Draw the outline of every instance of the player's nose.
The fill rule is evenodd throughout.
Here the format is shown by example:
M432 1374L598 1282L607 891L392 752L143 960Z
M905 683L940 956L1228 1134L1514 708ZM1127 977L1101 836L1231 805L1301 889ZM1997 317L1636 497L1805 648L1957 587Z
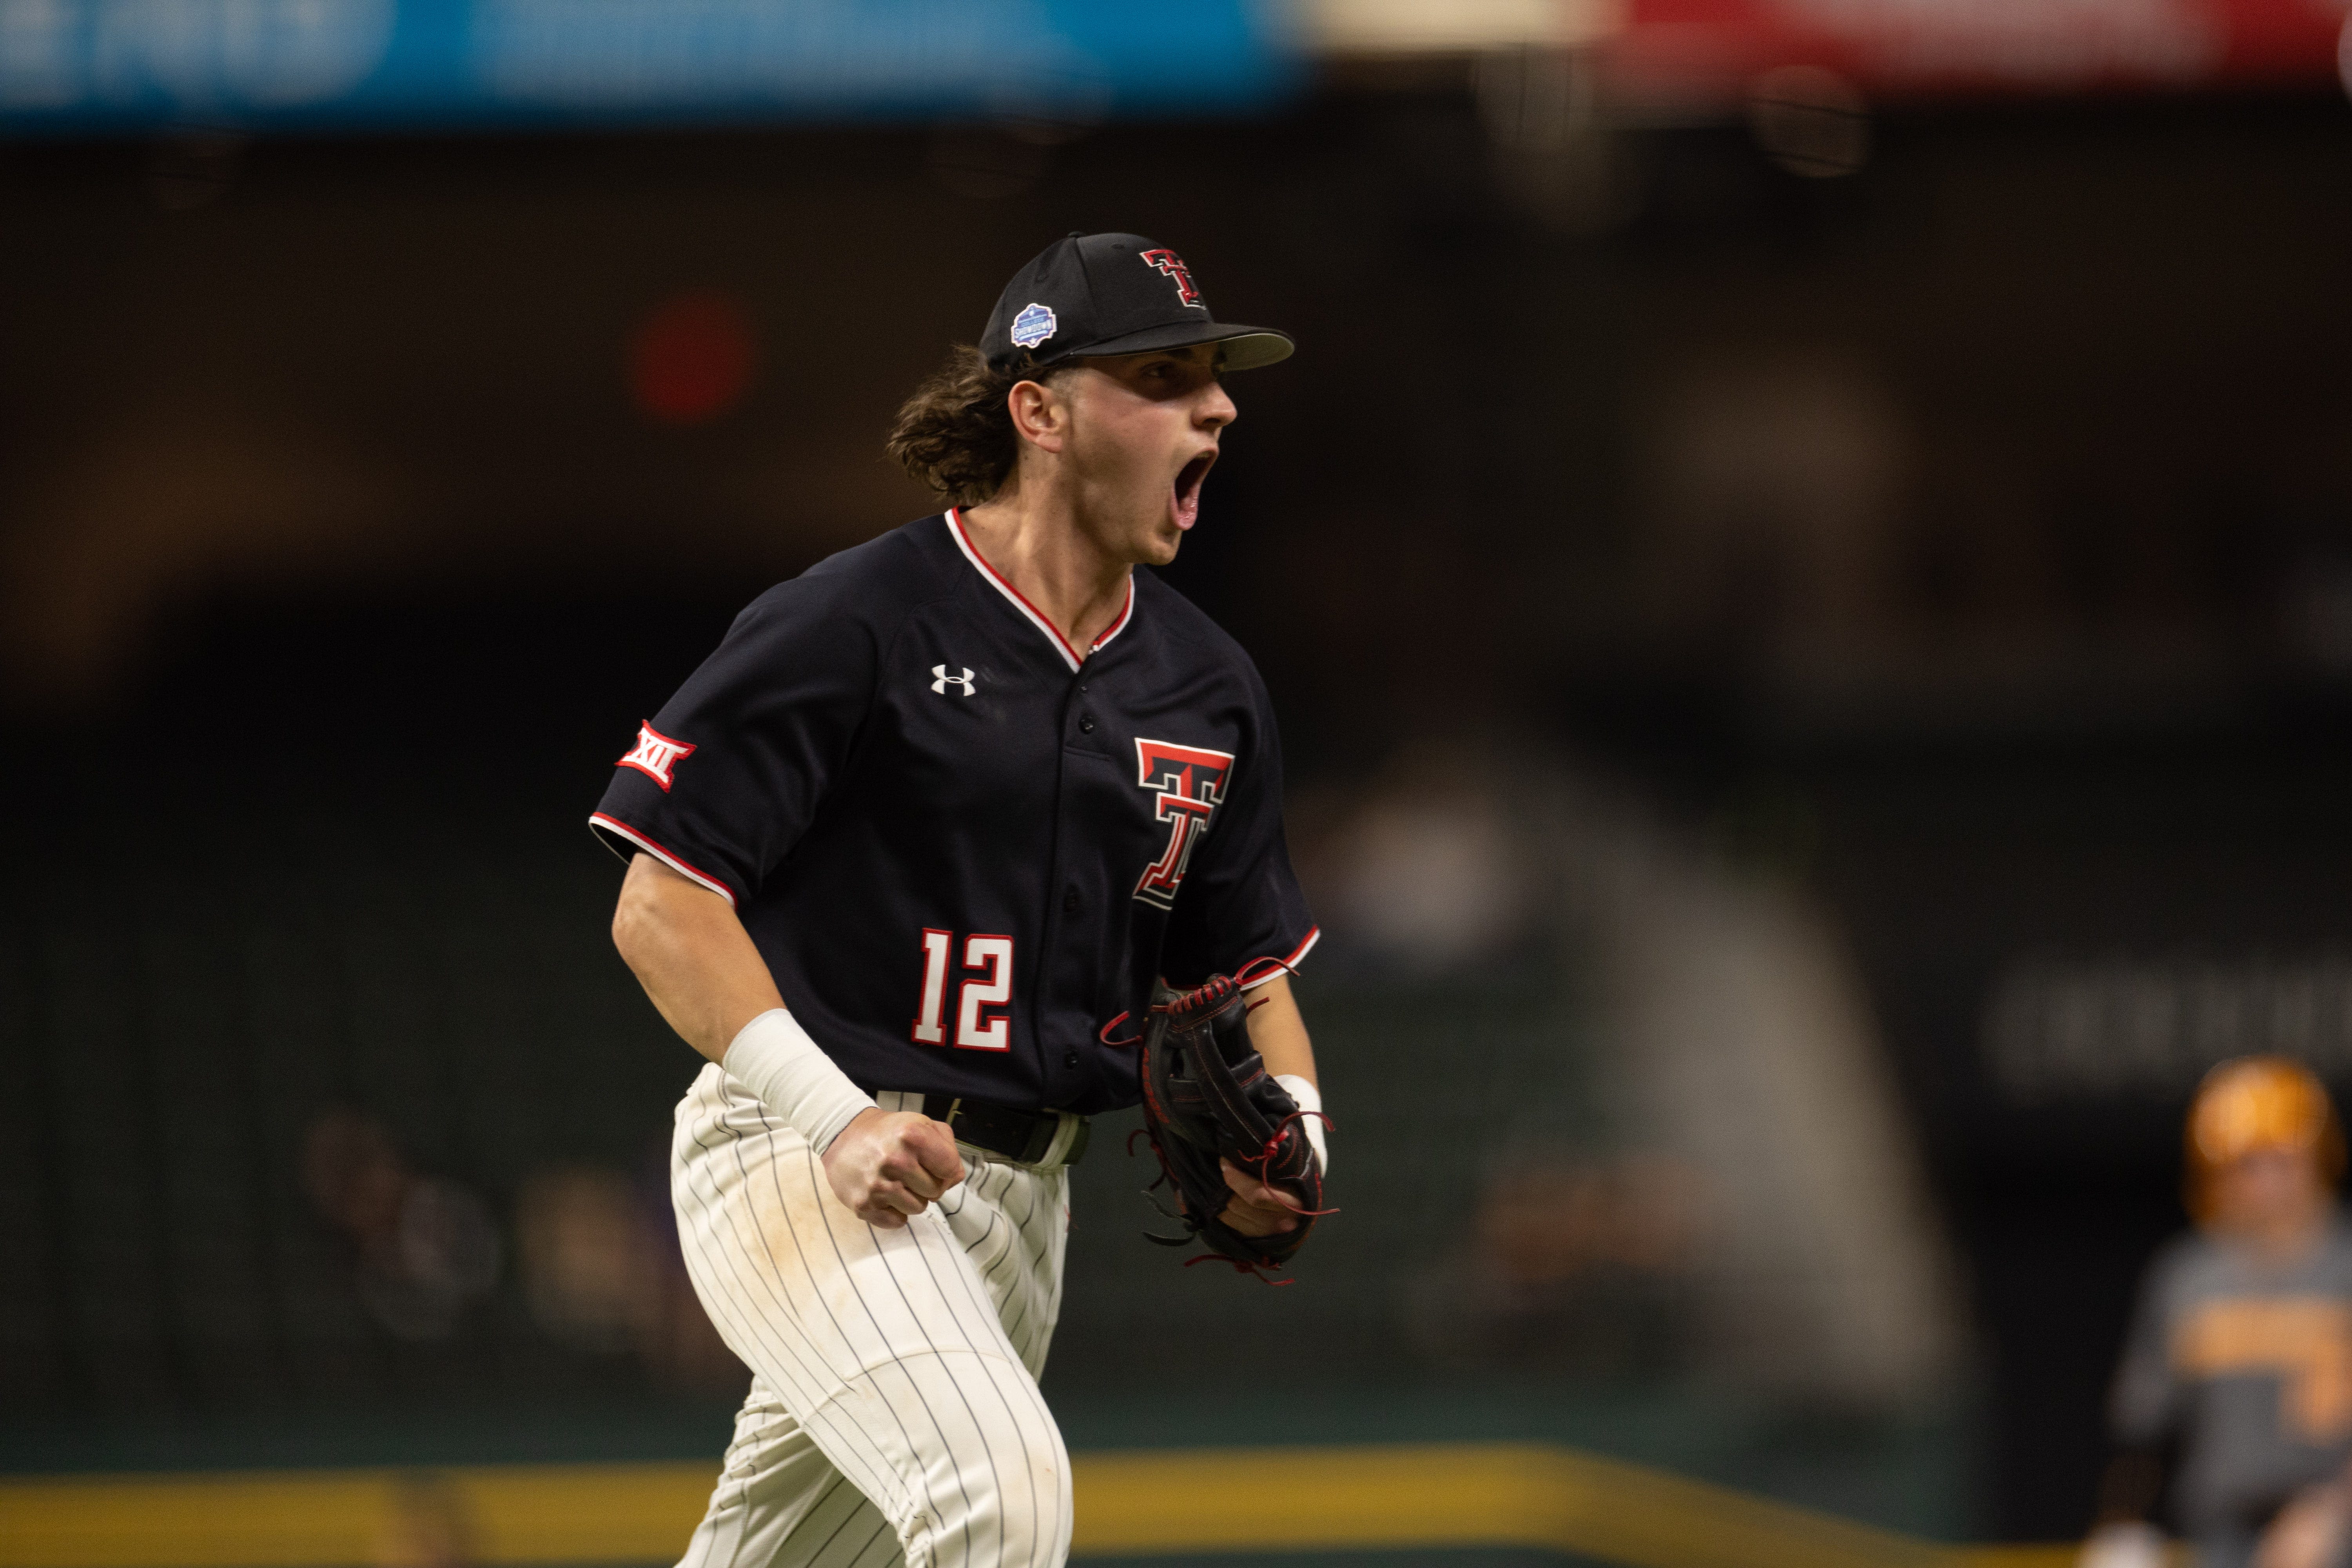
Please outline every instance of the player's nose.
M1238 410L1222 382L1212 379L1207 383L1196 405L1195 421L1203 427L1216 429L1231 424L1238 417Z

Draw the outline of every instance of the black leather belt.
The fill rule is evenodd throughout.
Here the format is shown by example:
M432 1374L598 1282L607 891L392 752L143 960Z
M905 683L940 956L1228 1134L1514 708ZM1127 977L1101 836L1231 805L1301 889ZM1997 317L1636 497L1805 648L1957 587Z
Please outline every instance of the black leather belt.
M1090 1128L1086 1119L1055 1110L1028 1111L990 1104L966 1097L926 1093L920 1097L922 1114L949 1124L959 1141L1024 1164L1041 1164L1050 1154L1066 1116L1077 1124L1059 1163L1066 1166L1076 1164L1086 1149ZM912 1101L916 1097L909 1093L901 1103Z

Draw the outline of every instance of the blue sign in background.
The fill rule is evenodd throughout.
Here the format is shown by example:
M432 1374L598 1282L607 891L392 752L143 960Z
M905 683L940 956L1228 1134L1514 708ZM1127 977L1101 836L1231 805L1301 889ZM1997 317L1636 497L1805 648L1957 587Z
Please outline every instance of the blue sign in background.
M1300 75L1279 0L0 0L0 132L99 133L173 125L353 129L467 124L951 117L1018 113L1059 117L1247 109L1280 97Z

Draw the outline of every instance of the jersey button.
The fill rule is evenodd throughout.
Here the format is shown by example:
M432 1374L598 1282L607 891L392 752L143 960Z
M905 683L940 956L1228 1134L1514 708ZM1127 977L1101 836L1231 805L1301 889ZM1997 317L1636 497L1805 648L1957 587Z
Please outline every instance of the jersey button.
M1081 898L1078 889L1075 887L1066 888L1062 903L1062 908L1066 913L1076 913L1080 907Z
M1095 727L1095 721L1091 715L1081 715L1078 727L1082 732L1090 732Z
M1076 1050L1066 1052L1064 1062L1064 1067L1075 1068L1079 1065L1080 1059L1079 1055Z

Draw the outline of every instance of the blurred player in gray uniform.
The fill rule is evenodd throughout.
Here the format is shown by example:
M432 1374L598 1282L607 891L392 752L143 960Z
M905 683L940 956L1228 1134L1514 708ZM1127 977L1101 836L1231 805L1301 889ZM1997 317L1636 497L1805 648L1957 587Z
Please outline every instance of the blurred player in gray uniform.
M2101 1524L2084 1552L2084 1568L2141 1568L2162 1561L2163 1541L2148 1519L2162 1491L2200 1568L2345 1568L2352 1552L2352 1233L2334 1198L2345 1158L2341 1129L2324 1087L2304 1067L2281 1058L2247 1058L2216 1067L2200 1088L2187 1125L2188 1200L2199 1229L2167 1245L2148 1268L2112 1398L2112 1422L2123 1454L2109 1471Z

